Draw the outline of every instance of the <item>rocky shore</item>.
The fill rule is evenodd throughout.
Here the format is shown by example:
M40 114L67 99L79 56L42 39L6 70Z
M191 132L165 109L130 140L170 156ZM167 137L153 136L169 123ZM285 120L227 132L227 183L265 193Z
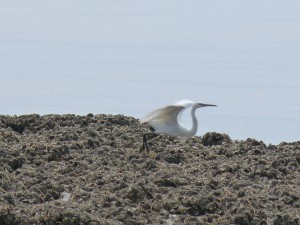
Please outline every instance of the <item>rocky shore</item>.
M141 125L137 119L120 115L97 115L89 114L85 116L67 115L51 115L41 116L33 114L21 116L0 116L0 225L34 224L93 225L99 224L130 225L155 224L173 225L186 224L224 224L257 225L261 224L288 225L300 225L300 142L287 143L283 142L278 145L267 145L260 141L251 139L241 141L231 140L227 134L211 133L185 140L160 135L149 143L150 153L140 153L142 134L149 130L146 124Z

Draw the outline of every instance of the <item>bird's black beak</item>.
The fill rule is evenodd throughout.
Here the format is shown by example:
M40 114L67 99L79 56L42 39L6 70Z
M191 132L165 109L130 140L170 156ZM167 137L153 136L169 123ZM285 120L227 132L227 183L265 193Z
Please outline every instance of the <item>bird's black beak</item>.
M209 104L200 103L198 104L202 107L211 106L216 106L218 105Z

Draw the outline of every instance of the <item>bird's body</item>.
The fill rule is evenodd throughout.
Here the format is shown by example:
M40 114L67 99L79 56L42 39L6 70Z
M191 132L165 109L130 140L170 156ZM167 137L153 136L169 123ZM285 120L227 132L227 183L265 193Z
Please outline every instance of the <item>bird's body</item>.
M208 106L214 106L216 105L205 104L197 102L193 102L189 100L184 100L174 103L176 104L166 106L153 111L146 115L141 121L141 123L147 123L154 129L154 133L159 134L165 134L171 136L177 136L186 138L190 138L196 134L198 128L198 124L195 112L197 108ZM182 125L180 117L183 111L191 106L191 115L193 124L190 130ZM147 134L145 134L143 141L143 151L145 146L149 152L148 147L146 139Z

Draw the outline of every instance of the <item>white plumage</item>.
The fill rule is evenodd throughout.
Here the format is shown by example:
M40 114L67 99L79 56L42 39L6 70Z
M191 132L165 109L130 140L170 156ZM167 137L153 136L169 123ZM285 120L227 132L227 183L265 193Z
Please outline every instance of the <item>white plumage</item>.
M178 136L188 138L193 136L196 134L198 127L198 123L195 114L196 109L199 108L209 106L215 106L217 105L206 104L198 102L193 102L189 100L181 100L172 105L169 105L155 110L151 112L141 119L141 123L147 123L154 129L154 133L159 134L165 134L171 136ZM181 115L183 111L191 106L191 115L193 124L191 129L186 129L181 122ZM146 136L149 134L144 134L143 141L143 151L146 147L149 152Z

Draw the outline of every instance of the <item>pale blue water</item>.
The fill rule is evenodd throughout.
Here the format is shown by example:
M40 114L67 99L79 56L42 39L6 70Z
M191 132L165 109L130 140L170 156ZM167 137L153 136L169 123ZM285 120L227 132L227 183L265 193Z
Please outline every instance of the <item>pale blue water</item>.
M276 144L282 141L293 141L300 140L300 12L300 2L295 0L286 1L271 0L244 2L236 0L188 1L169 0L163 1L112 0L92 1L42 1L0 0L0 114L59 113L85 114L91 112L95 114L102 113L121 114L142 117L153 109L183 99L190 99L218 105L218 107L200 109L197 113L200 123L198 136L210 131L226 132L234 139L254 138ZM187 115L185 120L188 126L189 122Z

